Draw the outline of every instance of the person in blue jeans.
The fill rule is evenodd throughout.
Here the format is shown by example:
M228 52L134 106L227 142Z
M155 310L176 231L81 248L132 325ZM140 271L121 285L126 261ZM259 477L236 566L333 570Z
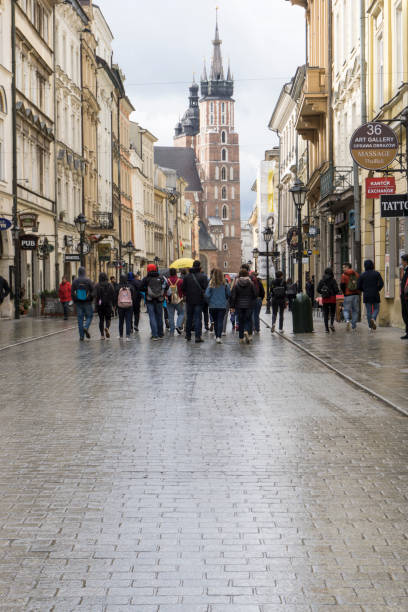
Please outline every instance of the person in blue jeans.
M183 283L182 290L186 300L186 341L191 341L191 337L193 326L195 331L195 342L200 343L204 342L202 338L202 317L204 301L204 294L208 284L208 279L206 275L201 272L201 266L200 261L195 260L189 274L184 278Z
M156 265L150 263L147 267L147 276L143 279L142 284L141 291L145 293L146 297L146 305L150 323L151 331L151 336L153 340L158 340L164 338L163 317L163 307L164 297L168 289L167 281L158 273Z
M205 293L205 297L208 303L210 314L214 323L215 340L218 344L222 343L221 337L223 332L224 319L228 303L231 293L229 285L224 279L223 273L220 268L215 268L212 272L210 281Z
M249 344L252 340L252 317L253 309L256 297L256 293L252 281L250 280L248 270L242 267L239 273L239 277L233 287L231 297L230 304L231 308L235 311L238 317L239 333L239 342L242 344Z
M93 318L93 300L94 286L90 279L86 277L85 267L80 267L78 270L78 277L73 281L71 289L71 296L76 307L78 324L79 336L80 341L83 341L85 336L90 339L89 329Z
M262 306L263 301L265 296L265 290L261 280L258 278L258 274L255 272L251 272L250 277L255 289L256 297L253 310L253 326L255 333L260 334L260 314Z
M184 308L182 288L184 279L178 278L176 269L172 268L169 271L168 283L169 285L167 301L168 301L168 311L170 330L170 335L174 337L175 329L179 335L182 333L182 329L184 318ZM177 312L177 320L175 324L175 315Z
M352 330L356 330L359 316L360 302L360 292L358 289L358 280L359 276L358 273L353 270L351 263L343 263L343 272L340 283L340 287L344 295L343 310L344 319L346 323L346 330L350 331L350 322Z
M359 277L357 285L359 290L363 292L363 300L366 310L368 325L371 331L375 331L377 326L376 321L379 313L380 303L380 292L384 286L384 282L380 273L376 271L372 260L366 260L364 263L365 272Z

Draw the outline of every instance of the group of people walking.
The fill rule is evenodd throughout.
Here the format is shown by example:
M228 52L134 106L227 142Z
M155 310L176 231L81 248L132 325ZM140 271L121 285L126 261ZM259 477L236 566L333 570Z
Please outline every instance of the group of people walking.
M170 336L185 334L186 341L191 341L194 332L195 343L203 343L203 319L205 329L214 332L215 342L220 345L225 334L229 316L234 331L238 331L239 342L245 344L252 343L253 334L260 333L260 313L265 294L264 286L256 274L244 263L236 278L232 279L218 268L212 270L209 278L202 272L200 262L194 261L192 268L179 273L172 267L166 275L160 273L154 264L147 265L147 274L143 279L131 272L120 277L118 284L113 276L110 280L104 272L100 274L99 281L95 286L86 276L84 267L79 269L78 276L71 284L64 278L60 286L60 299L64 307L64 316L68 317L68 303L75 302L78 319L79 339L90 338L90 327L94 312L98 314L100 337L104 340L110 338L112 317L117 314L119 321L119 337L130 341L132 332L138 332L142 299L145 303L149 319L152 340L157 341L164 338L165 325ZM320 295L326 334L335 331L336 306L340 292L344 295L343 314L347 331L356 329L360 314L361 294L365 307L368 326L371 331L376 330L380 304L380 293L384 286L384 281L371 260L365 260L362 275L355 271L349 263L344 264L339 286L331 268L327 268L316 289ZM290 279L285 280L282 272L278 271L271 283L268 297L272 307L272 333L277 328L283 333L285 309L295 298L294 285ZM401 296L402 314L407 329L403 339L408 339L408 256L402 255Z

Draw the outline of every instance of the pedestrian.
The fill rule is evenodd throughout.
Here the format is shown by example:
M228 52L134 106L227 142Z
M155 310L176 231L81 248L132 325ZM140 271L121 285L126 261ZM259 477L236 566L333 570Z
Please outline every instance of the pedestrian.
M262 282L259 278L257 272L250 272L250 278L254 286L256 297L254 305L252 320L253 328L256 334L260 334L260 314L263 302L265 295L265 290Z
M343 309L343 313L346 324L346 330L350 332L350 322L352 331L356 330L359 315L360 305L360 292L358 288L358 280L359 276L357 272L353 270L351 263L345 263L343 266L343 272L340 283L340 288L344 295Z
M116 295L118 291L119 285L116 280L115 276L111 276L110 279L110 283L111 283L114 290L115 295ZM116 303L115 302L113 312L113 316L117 316L118 314Z
M408 339L408 254L401 255L401 262L402 270L400 286L400 291L401 307L403 320L405 324L405 335L400 337L403 339Z
M249 277L248 269L244 268L241 268L238 279L236 281L232 290L230 303L233 311L236 312L238 318L239 334L239 341L241 344L245 343L249 344L252 340L252 314L256 297L255 289L252 282Z
M308 296L312 303L312 307L313 309L315 298L315 278L314 276L310 277L310 273L307 273L306 279L306 283L305 287L307 296Z
M365 272L362 273L358 280L358 288L363 294L363 301L365 305L369 329L372 331L376 331L376 320L379 313L380 303L380 292L384 286L384 282L380 273L376 270L372 260L364 260L364 266Z
M119 339L123 339L124 323L126 324L126 341L130 341L132 317L133 315L133 304L135 291L132 285L130 284L126 275L121 275L115 301L117 306L119 321Z
M292 311L292 307L294 299L296 298L297 292L297 283L293 282L291 278L288 278L286 282L287 288L287 294L289 310Z
M287 286L283 276L283 271L277 271L275 278L271 283L270 296L272 307L272 321L271 332L275 332L276 321L279 312L279 331L283 333L284 313L286 303L287 293Z
M132 318L131 331L138 332L139 330L140 310L142 295L141 293L142 283L139 272L135 276L132 272L128 272L128 278L129 284L133 286L134 291L133 296L133 309Z
M99 281L95 288L95 295L96 309L99 319L99 327L101 336L101 340L108 339L110 338L110 328L112 315L115 302L115 292L113 287L106 274L102 272L99 275Z
M330 333L329 328L329 319L330 321L330 331L335 332L334 322L336 311L336 297L339 292L339 288L334 276L332 268L326 268L324 274L317 287L317 292L321 294L322 298L324 322L326 333Z
M186 303L186 340L190 342L193 326L195 331L195 342L199 343L203 342L202 335L202 317L204 302L204 294L208 284L208 279L206 275L201 272L201 266L200 261L195 260L189 274L184 278L182 288Z
M147 275L142 281L142 290L145 294L147 311L148 311L151 330L151 336L154 341L164 338L163 317L163 305L165 293L167 292L168 286L166 281L158 272L155 264L148 264L147 269Z
M205 294L209 309L210 314L214 323L215 340L218 345L222 343L221 337L223 332L223 328L224 320L231 292L228 284L224 279L223 271L219 268L215 268L212 273L209 284L206 289Z
M75 304L77 313L79 336L80 341L83 341L85 336L90 339L89 327L90 327L93 317L93 300L94 286L90 279L86 275L85 267L79 267L78 272L78 277L74 279L71 289L71 297Z
M64 316L64 320L68 320L69 309L69 305L71 301L71 283L67 281L66 277L63 277L61 282L59 286L59 299L61 304L62 304Z
M0 275L0 306L2 305L5 299L11 292L10 287L7 281L4 277Z
M168 310L170 330L170 335L174 335L176 329L178 334L182 334L182 329L184 318L184 312L183 293L182 288L183 284L183 280L177 276L177 270L174 268L170 268L168 282L169 286L167 299L168 303ZM177 312L177 320L175 324L175 315Z

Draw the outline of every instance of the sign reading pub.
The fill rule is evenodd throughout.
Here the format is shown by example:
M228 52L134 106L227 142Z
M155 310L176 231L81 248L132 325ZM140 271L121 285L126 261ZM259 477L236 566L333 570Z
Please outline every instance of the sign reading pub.
M397 195L381 195L381 217L385 218L396 217L408 217L408 194L401 194Z
M397 154L399 145L397 136L393 129L386 125L380 122L369 122L359 127L354 133L350 142L350 152L353 159L359 166L368 170L379 170L388 167L394 160Z

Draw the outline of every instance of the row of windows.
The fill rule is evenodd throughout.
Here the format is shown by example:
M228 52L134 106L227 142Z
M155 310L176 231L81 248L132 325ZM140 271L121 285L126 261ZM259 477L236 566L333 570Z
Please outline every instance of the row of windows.
M209 121L210 125L215 125L216 123L222 125L227 125L227 111L230 111L230 117L232 112L231 108L230 103L222 102L210 102L210 112Z
M50 42L50 25L51 17L48 11L39 0L20 0L20 6L30 20L34 27L43 39L49 44Z
M223 186L221 190L221 199L223 200L227 200L228 198L228 192L227 187ZM216 201L219 197L218 185L217 187L217 184L214 188L214 198ZM235 199L235 188L231 186L230 195L230 199Z
M228 180L227 173L227 168L223 166L221 169L221 180L224 181ZM220 175L220 171L218 166L216 167L215 168L215 179L219 181ZM229 178L229 180L234 180L234 171L233 167L230 167Z
M17 60L16 75L16 82L17 88L39 108L46 114L48 114L50 105L49 102L51 98L50 91L50 85L46 76L41 71L38 66L31 62L23 52L20 52Z

